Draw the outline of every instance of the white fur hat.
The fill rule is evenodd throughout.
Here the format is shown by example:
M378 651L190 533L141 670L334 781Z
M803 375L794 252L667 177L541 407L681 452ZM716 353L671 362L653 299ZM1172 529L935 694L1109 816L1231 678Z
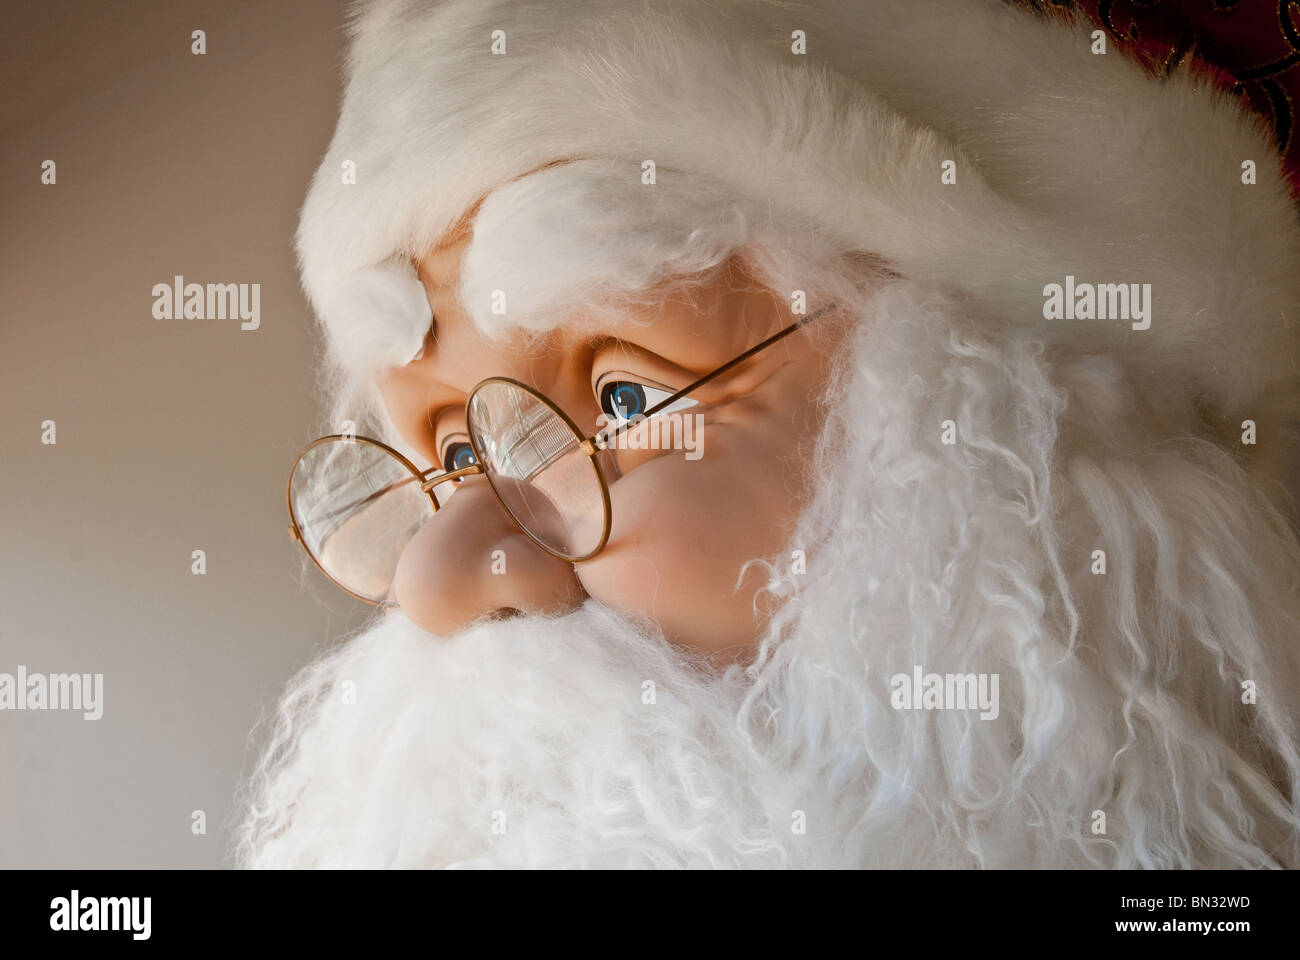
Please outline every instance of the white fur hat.
M672 191L672 184L641 185L643 162L759 210L774 224L799 224L842 251L878 256L897 272L963 297L985 324L1040 328L1048 343L1111 353L1131 369L1156 407L1181 419L1197 404L1225 423L1242 415L1282 421L1295 409L1300 247L1295 209L1267 134L1227 96L1185 73L1157 80L1116 50L1096 55L1088 26L992 0L527 0L375 0L356 7L341 116L304 206L297 242L304 284L338 353L370 340L386 360L414 351L428 324L427 308L403 265L394 274L411 287L368 315L355 294L373 268L426 251L483 196L555 160L599 159L641 190ZM1152 284L1150 330L1121 320L1045 320L1045 286L1070 276L1080 283ZM1243 184L1244 162L1254 161L1257 183Z

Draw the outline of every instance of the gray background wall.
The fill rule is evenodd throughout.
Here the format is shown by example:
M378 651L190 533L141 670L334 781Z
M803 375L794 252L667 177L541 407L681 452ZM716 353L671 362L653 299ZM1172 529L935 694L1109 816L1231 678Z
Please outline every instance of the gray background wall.
M92 722L70 713L0 711L0 866L54 867L208 866L227 862L237 783L253 756L249 732L293 671L365 618L369 610L302 569L298 548L285 536L284 480L293 455L318 424L312 369L316 344L295 271L290 239L310 174L328 142L337 108L344 8L341 0L171 0L33 3L4 0L0 34L0 634L0 671L104 673L104 717ZM261 283L261 329L241 332L238 320L155 320L151 287L178 274L194 282ZM57 185L41 185L41 162L57 162ZM207 31L207 54L190 53L193 29ZM57 423L57 445L41 445L41 422ZM190 573L194 549L206 550L207 574ZM191 833L193 810L206 811L207 835Z

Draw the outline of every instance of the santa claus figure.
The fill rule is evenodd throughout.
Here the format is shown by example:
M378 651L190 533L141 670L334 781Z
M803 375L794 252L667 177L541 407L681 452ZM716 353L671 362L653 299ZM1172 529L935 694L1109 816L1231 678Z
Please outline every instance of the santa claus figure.
M1092 24L992 0L428 2L379 0L356 10L338 129L309 190L298 235L302 276L328 345L326 434L292 465L290 528L323 575L318 582L375 603L375 620L290 682L249 792L239 860L250 867L1248 867L1300 865L1300 553L1291 498L1300 371L1300 227L1270 135L1212 82L1184 70L1159 78L1095 37Z

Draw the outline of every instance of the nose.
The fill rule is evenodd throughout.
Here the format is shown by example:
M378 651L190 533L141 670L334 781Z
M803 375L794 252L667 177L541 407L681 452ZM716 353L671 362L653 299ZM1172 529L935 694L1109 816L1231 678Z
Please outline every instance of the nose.
M554 615L576 609L586 596L570 564L542 550L517 527L494 496L485 478L473 477L462 482L446 504L410 541L398 562L393 587L395 597L407 618L434 635L450 636L483 615L504 609Z

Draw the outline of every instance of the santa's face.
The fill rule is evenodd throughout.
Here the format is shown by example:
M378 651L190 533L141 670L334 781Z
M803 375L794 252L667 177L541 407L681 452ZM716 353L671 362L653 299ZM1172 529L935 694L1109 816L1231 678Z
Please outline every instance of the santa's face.
M822 422L819 407L835 338L800 331L758 354L660 415L673 418L672 429L656 430L652 419L628 433L618 451L604 455L613 520L607 546L593 558L575 565L546 553L513 524L482 477L467 478L407 547L399 563L392 594L407 617L431 633L450 636L481 616L509 612L557 614L573 609L588 596L627 615L648 617L670 641L700 650L722 663L739 659L752 647L764 621L754 599L767 574L746 562L782 555L805 500L809 455ZM787 303L759 287L736 259L704 284L631 303L611 322L579 324L538 337L486 338L458 302L459 277L472 232L462 227L417 263L435 318L419 357L384 374L379 386L392 421L408 445L433 465L453 469L471 458L464 408L473 387L489 376L511 377L536 388L568 414L587 435L649 407L792 322Z

